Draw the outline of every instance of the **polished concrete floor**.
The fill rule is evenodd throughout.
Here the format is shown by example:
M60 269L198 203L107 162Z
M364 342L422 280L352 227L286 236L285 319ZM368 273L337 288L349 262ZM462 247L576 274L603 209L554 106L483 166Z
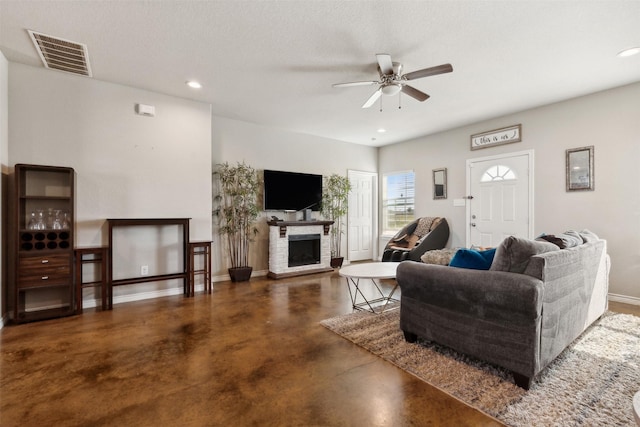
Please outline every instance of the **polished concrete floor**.
M211 295L199 293L193 298L178 296L118 305L111 311L85 310L84 314L67 318L6 327L0 331L0 426L384 426L492 426L500 423L419 380L320 326L319 320L352 311L346 284L335 272L276 281L256 278L247 283L216 283ZM616 304L610 308L639 314L640 308Z

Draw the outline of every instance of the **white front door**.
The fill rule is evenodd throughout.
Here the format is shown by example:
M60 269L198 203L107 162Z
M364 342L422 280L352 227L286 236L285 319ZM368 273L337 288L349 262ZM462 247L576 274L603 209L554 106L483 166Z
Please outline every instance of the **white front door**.
M512 235L525 238L532 238L533 228L533 151L522 152L469 160L467 162L468 197L467 202L467 246L495 247L505 238Z
M374 205L375 185L377 181L377 174L373 173L349 170L348 176L352 189L349 195L348 206L348 261L371 260L374 256L374 241L375 219L374 214L376 210Z

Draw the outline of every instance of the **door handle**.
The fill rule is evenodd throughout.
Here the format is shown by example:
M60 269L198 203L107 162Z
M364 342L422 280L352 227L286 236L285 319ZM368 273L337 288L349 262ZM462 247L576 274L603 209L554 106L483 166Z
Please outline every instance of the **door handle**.
M476 223L472 223L470 224L472 227L476 227Z

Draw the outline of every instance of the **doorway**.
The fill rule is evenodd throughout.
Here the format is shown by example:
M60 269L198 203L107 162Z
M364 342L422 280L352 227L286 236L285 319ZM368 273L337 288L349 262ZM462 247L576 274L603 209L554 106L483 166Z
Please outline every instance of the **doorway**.
M348 260L352 261L373 260L375 255L374 250L374 243L376 238L377 210L377 173L348 170L348 178L352 187L348 201L348 215L347 222L348 230L347 234L348 254Z
M504 238L512 235L524 238L533 238L533 150L467 160L467 210L466 215L467 223L466 246L496 247Z

